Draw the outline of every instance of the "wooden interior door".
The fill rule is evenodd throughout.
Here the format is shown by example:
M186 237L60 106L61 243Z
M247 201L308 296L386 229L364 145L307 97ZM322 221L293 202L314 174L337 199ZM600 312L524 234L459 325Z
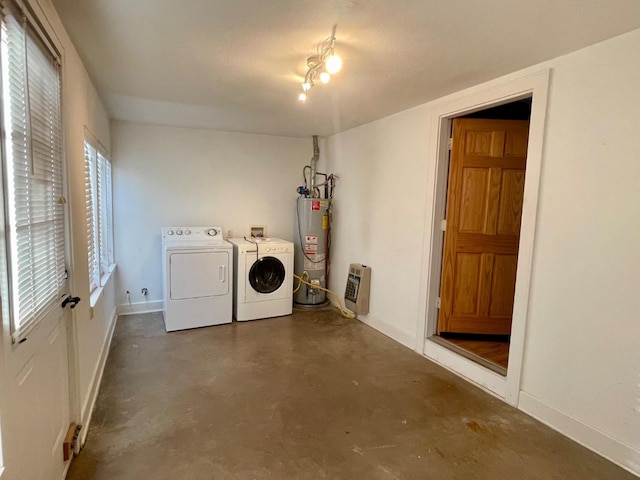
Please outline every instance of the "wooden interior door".
M510 335L511 327L525 175L529 122L518 120L490 120L466 118L454 120L449 180L438 327L438 334L449 332Z

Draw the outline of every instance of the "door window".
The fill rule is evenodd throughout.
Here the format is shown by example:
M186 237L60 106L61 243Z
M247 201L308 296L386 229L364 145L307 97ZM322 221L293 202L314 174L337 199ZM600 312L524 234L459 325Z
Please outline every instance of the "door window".
M285 268L281 261L274 257L267 256L258 259L252 266L249 273L249 280L253 289L259 293L267 294L275 292L281 286L285 279Z
M54 309L59 307L59 300L66 291L65 238L62 151L62 142L59 65L57 55L13 3L9 1L5 6L5 15L2 21L2 73L4 165L4 176L7 234L7 267L9 282L4 282L2 296L9 299L10 314L13 342L20 341Z

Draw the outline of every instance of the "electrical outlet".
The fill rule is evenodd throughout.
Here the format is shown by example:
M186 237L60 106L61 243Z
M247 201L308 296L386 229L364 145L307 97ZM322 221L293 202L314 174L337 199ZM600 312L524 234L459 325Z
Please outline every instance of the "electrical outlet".
M148 294L148 289L146 288L142 288L141 290L141 294L145 296Z

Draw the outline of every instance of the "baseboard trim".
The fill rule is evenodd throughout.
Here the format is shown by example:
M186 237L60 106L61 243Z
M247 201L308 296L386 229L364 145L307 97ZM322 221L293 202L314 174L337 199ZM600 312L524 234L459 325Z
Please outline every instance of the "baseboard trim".
M118 316L125 315L130 315L135 314L157 312L163 310L163 301L162 300L158 301L153 301L134 303L121 304L117 306L117 310L116 311Z
M416 340L415 335L405 332L386 322L377 318L370 314L365 315L358 315L358 320L368 325L394 340L413 350L415 349Z
M584 423L549 406L525 392L520 392L518 408L529 415L562 434L635 475L640 476L640 451L611 437L592 426Z
M116 309L114 308L111 318L107 334L103 342L98 362L93 372L90 392L82 406L81 415L82 428L79 437L79 444L81 448L85 443L93 411L96 403L100 385L104 370L117 320Z

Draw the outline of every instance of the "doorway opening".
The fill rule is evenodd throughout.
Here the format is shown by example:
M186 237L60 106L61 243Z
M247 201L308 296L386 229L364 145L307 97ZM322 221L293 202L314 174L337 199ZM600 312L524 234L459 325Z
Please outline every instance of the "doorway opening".
M531 97L451 118L445 218L442 229L443 244L437 328L433 340L445 347L503 376L507 374L520 228L526 167L526 153L531 112Z
M543 151L546 116L551 69L541 68L515 74L462 91L439 100L432 106L427 173L427 201L421 285L420 312L421 321L417 325L417 349L431 360L511 404L517 406L519 400L530 297L538 198ZM502 258L504 277L511 270L517 272L512 301L512 310L507 375L502 374L454 350L453 342L443 346L439 328L439 312L442 302L441 291L444 244L445 214L448 191L449 140L454 120L470 121L474 119L462 116L531 98L529 129L526 144L526 173L523 186L523 196L516 266L507 258ZM473 299L474 295L464 282L456 289ZM462 257L467 266L479 263L472 256ZM471 180L483 177L480 172L473 171L468 176ZM503 301L499 310L504 311L507 304ZM495 331L486 333L502 334ZM512 185L520 183L513 180ZM519 177L514 174L511 179Z

